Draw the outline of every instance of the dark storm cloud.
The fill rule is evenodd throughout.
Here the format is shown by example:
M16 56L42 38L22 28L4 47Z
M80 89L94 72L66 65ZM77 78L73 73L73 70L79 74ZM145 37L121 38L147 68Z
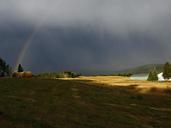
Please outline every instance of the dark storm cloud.
M0 25L0 54L11 63L14 63L19 53L19 50L26 39L37 26L41 26L30 46L29 50L28 50L23 62L28 69L36 71L57 70L115 70L150 63L161 63L171 59L171 45L170 41L171 35L171 0L165 0L164 1L158 0L100 0L42 0L0 0L0 14L1 18ZM6 49L11 50L8 53Z

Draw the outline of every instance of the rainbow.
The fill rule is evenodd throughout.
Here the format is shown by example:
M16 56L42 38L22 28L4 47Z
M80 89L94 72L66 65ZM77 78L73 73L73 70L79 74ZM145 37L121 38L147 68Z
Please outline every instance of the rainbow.
M31 43L35 36L37 32L38 31L33 31L35 32L32 32L23 44L23 45L20 52L18 58L17 56L17 60L15 64L15 69L13 70L17 70L18 65L22 63L25 56L29 47L30 47Z
M49 13L46 17L42 17L42 18L38 24L36 25L34 30L33 31L23 43L23 45L19 54L19 56L18 56L14 66L15 66L14 70L16 71L19 64L23 64L22 63L27 52L34 38L44 24L48 18L49 14L51 13ZM50 12L53 11L51 7L51 9Z
M23 45L19 54L19 56L18 56L16 61L14 70L16 71L18 67L19 64L23 64L22 63L27 52L34 38L41 28L43 24L43 22L42 22L38 25L37 25L33 31L23 43Z

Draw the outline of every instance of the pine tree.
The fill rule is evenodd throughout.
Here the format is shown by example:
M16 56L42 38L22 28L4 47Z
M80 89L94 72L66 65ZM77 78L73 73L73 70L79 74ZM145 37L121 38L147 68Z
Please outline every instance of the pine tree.
M150 72L148 77L148 81L158 81L158 75L157 77L158 74L156 68L154 67Z
M171 77L171 65L168 61L164 66L163 78L164 77L166 79L170 79Z
M3 65L3 59L0 58L0 77L4 76Z
M0 60L0 77L9 76L10 76L10 71L11 67L8 65L6 63L1 57Z
M18 72L23 72L24 70L21 64L19 64L18 67Z

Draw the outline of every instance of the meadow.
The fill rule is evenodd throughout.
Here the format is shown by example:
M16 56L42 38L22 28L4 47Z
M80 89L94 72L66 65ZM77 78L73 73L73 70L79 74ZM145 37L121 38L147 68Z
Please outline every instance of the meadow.
M171 83L167 82L158 82L136 81L131 80L125 77L109 76L98 76L96 77L85 77L65 79L42 79L36 78L26 79L4 78L0 78L0 128L171 128Z

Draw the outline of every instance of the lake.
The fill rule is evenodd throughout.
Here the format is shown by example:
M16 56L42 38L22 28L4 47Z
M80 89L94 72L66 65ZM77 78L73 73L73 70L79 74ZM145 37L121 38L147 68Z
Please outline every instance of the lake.
M148 74L135 74L131 76L130 79L133 80L147 80L148 78Z

